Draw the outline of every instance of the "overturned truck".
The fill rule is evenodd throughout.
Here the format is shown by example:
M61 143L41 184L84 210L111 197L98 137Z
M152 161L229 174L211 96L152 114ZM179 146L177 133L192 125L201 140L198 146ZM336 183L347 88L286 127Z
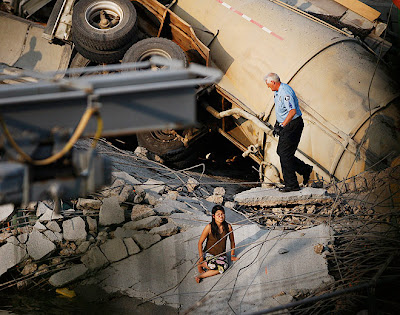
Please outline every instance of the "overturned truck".
M185 64L193 62L219 68L225 74L217 84L199 88L197 95L199 125L190 129L153 131L145 130L137 135L139 144L174 165L180 165L196 153L195 146L198 139L211 129L216 130L259 164L260 177L264 183L278 183L281 177L279 159L276 153L277 139L273 137L271 127L275 121L273 95L262 79L267 72L277 72L283 81L291 85L297 94L305 123L302 137L296 156L314 166L313 177L340 180L369 169L378 170L397 163L400 151L400 107L399 88L390 77L382 62L358 39L348 33L280 1L254 0L232 0L225 2L218 0L193 1L117 0L96 1L92 0L58 0L54 6L41 36L46 39L46 45L64 47L57 68L86 66L93 64L145 61L155 55L170 59L179 59ZM50 5L44 0L42 9L31 1L12 1L10 11L32 17ZM2 57L7 55L7 47L2 46ZM41 60L35 65L45 64L45 60ZM26 42L21 51L28 49ZM45 46L36 45L39 50Z

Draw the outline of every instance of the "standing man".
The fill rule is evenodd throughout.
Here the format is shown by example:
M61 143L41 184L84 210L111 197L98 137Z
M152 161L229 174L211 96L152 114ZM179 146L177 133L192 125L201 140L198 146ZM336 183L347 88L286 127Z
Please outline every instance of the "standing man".
M296 172L303 176L303 182L305 186L308 183L313 167L298 159L295 155L301 136L304 125L301 111L298 104L298 100L296 95L292 88L287 84L281 82L279 76L274 73L269 73L264 78L267 85L274 93L274 100L276 115L276 123L274 127L273 136L279 136L277 151L279 156L284 180L284 187L279 188L279 191L284 192L296 191L301 190L297 181Z

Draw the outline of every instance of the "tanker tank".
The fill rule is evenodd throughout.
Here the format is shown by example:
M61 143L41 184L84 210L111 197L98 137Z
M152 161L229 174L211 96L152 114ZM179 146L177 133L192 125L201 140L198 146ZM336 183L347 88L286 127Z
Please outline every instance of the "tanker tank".
M211 64L222 70L225 75L215 87L219 94L231 104L231 108L239 108L256 116L263 115L265 121L273 125L275 121L273 95L263 80L264 75L270 72L278 73L282 81L291 85L298 97L305 124L301 141L296 156L314 166L314 172L328 181L332 178L340 180L360 173L367 169L377 170L398 163L400 150L400 107L399 88L389 76L382 62L377 63L377 57L365 48L360 41L340 31L267 0L230 0L226 2L219 0L179 0L171 9L192 26L198 38L210 48ZM257 144L258 153L263 156L264 180L274 182L278 181L280 166L279 159L276 153L277 139L261 129L252 121L233 115L235 128L221 131L234 140L235 129L240 129L246 140L242 146Z

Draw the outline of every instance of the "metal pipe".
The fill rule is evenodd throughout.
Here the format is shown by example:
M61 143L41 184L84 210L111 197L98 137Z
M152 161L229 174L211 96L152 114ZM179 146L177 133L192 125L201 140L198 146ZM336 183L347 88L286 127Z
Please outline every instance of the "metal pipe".
M239 108L234 108L221 112L216 111L214 108L207 104L203 104L206 110L216 118L221 119L224 117L232 116L234 115L238 115L251 121L256 125L263 131L268 135L272 135L273 127L267 122L263 122L257 117Z

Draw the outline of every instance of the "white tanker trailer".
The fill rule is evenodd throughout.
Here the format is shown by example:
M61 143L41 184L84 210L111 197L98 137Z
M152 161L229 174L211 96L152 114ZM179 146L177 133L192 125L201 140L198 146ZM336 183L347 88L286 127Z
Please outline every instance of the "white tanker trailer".
M301 141L296 156L314 166L314 171L326 179L343 179L371 168L376 170L394 163L400 152L400 108L399 87L390 79L380 61L357 40L341 32L286 8L276 1L258 0L204 0L200 1L180 0L171 8L175 13L191 25L202 42L209 43L211 63L223 71L224 75L215 88L220 98L218 103L213 98L206 99L209 112L223 121L219 124L219 131L259 163L264 175L264 182L278 182L280 166L279 159L276 153L277 139L254 116L264 116L264 120L273 126L275 122L273 95L266 85L262 77L269 72L277 72L283 81L291 85L298 97L305 124Z

